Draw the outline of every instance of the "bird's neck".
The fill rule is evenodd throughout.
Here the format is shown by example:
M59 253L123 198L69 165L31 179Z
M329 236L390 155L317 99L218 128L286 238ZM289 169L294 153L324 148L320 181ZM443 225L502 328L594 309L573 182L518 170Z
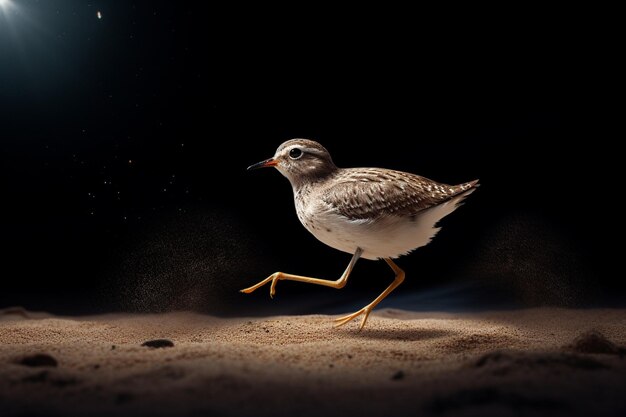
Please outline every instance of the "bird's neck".
M294 178L289 178L291 184L295 195L304 195L309 193L310 189L332 179L337 173L339 169L333 166L332 169L322 171L320 170L316 172L306 175L300 175Z

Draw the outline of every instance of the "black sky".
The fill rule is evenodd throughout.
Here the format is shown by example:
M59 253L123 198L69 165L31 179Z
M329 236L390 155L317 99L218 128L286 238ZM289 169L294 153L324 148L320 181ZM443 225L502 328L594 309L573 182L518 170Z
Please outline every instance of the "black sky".
M221 10L204 2L14 1L14 8L0 12L0 77L3 261L5 268L1 303L68 311L126 307L118 300L129 294L136 299L141 279L159 283L149 288L153 301L162 293L181 295L178 287L205 291L230 269L241 275L221 283L217 292L229 293L278 269L332 277L340 272L350 257L323 247L298 226L288 182L276 172L245 173L245 166L270 156L281 142L293 137L313 138L327 146L339 166L382 166L415 172L443 182L456 183L480 177L483 187L449 221L434 245L400 262L420 278L407 285L416 288L472 278L508 283L532 303L601 302L623 286L605 274L615 251L606 246L607 220L617 209L602 203L610 192L616 167L609 137L599 133L600 61L582 27L566 27L549 15L515 24L509 15L483 22L429 11L335 10ZM367 262L356 271L368 278L353 284L358 289L385 288L371 277L388 271ZM286 290L303 295L307 291L289 286ZM566 288L568 301L554 295ZM602 169L592 168L597 160L606 161ZM600 295L578 297L600 289Z

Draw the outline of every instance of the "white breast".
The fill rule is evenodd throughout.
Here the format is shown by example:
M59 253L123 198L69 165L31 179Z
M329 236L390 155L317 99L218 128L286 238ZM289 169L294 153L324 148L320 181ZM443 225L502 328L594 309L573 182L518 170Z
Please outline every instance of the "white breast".
M436 225L441 219L454 211L462 200L474 190L471 190L444 203L423 211L411 217L388 216L370 220L350 220L337 214L319 202L303 205L296 200L296 209L300 220L306 229L322 242L331 247L352 254L360 247L363 251L362 257L367 259L396 258L420 247L427 245L440 229Z

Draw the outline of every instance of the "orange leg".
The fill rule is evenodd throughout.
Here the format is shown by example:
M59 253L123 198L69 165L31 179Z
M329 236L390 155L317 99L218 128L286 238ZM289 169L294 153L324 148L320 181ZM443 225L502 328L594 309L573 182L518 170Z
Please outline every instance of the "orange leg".
M277 272L271 275L267 278L250 287L240 290L240 292L246 293L250 293L266 284L271 282L270 291L270 297L275 296L275 289L276 285L279 280L287 280L303 282L330 287L338 289L343 288L346 284L349 276L353 268L363 251L358 247L348 266L340 278L335 281L289 274L281 272Z
M358 316L363 315L359 328L359 330L363 329L371 311L379 303L398 286L404 281L405 275L404 271L397 266L390 258L384 258L395 274L395 278L391 285L386 289L375 299L371 303L354 313L335 319L335 326L337 327L346 324Z

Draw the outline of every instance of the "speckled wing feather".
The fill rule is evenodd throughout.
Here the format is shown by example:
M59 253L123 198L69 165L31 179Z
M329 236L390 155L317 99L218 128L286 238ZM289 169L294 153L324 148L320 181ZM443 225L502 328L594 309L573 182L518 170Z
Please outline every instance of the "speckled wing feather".
M333 184L322 194L321 199L335 212L351 220L361 220L374 219L386 216L408 216L415 215L421 211L442 203L476 186L477 181L452 186L439 183L417 175L398 171L378 168L341 169L333 179Z

